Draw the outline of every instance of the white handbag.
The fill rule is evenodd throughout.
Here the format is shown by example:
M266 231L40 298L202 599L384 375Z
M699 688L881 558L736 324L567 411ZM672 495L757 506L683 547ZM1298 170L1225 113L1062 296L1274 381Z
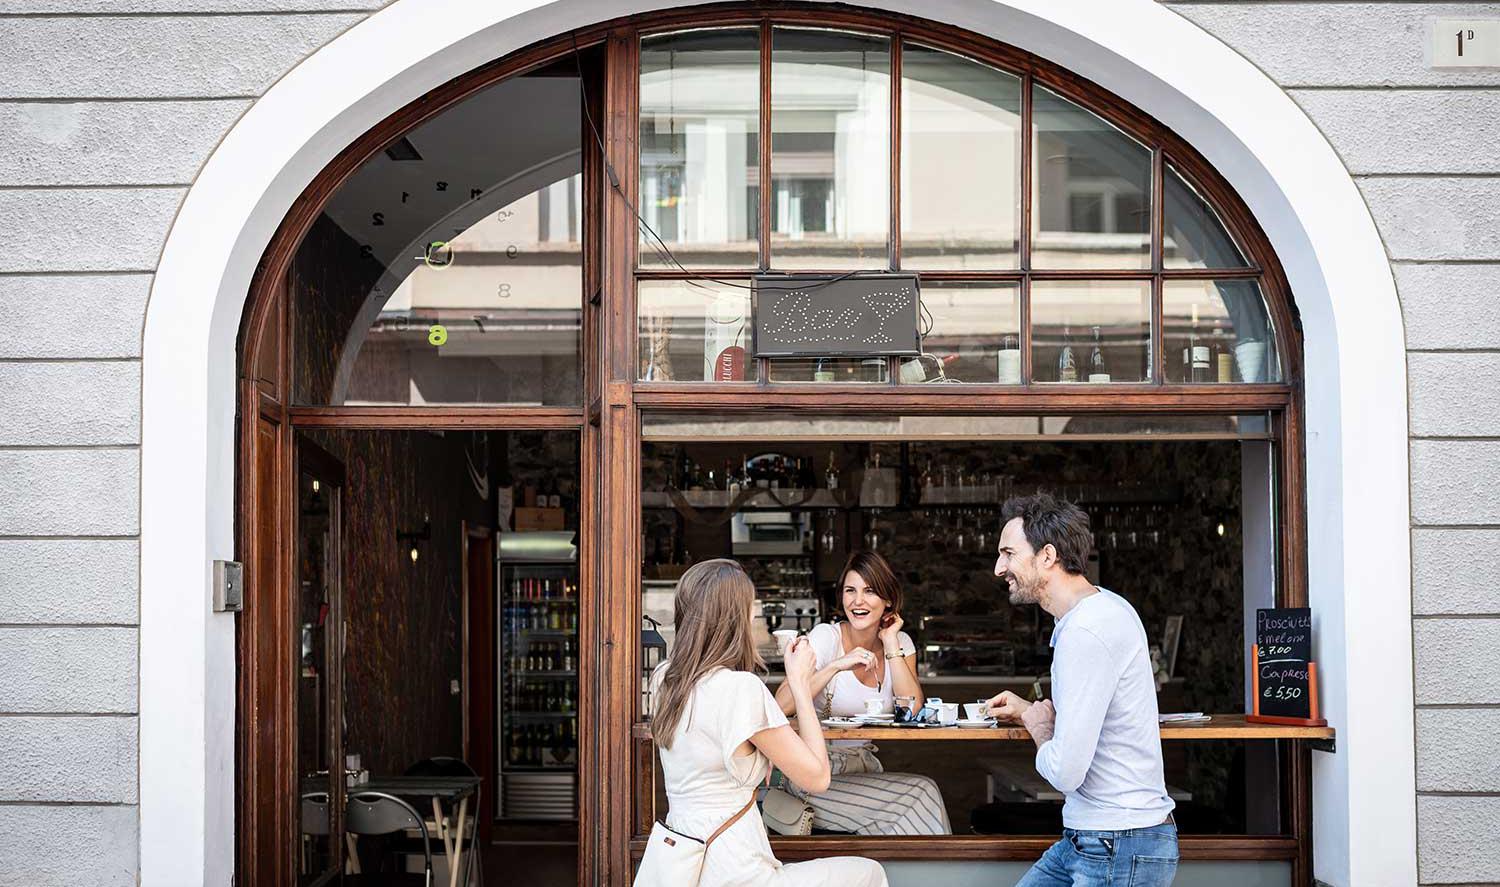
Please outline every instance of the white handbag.
M722 824L706 839L700 839L675 831L661 821L654 822L645 850L633 882L633 887L696 887L701 879L707 851L714 841L755 806L756 799L753 793L747 804Z

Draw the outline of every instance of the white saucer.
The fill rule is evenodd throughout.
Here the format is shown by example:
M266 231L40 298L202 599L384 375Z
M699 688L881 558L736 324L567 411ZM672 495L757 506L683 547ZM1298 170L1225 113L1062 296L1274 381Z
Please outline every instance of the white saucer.
M996 722L989 719L981 719L975 720L965 719L961 719L955 723L957 727L969 729L981 729L990 728L996 726Z

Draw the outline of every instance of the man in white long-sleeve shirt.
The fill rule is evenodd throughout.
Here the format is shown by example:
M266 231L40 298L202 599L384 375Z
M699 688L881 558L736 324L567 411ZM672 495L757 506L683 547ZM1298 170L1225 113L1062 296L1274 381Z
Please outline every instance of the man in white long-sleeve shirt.
M1051 700L1029 703L1007 690L988 700L993 717L1024 723L1037 745L1036 768L1064 796L1062 840L1052 846L1018 883L1018 887L1086 887L1129 884L1133 887L1167 887L1174 877L1178 859L1177 829L1171 815L1174 804L1165 791L1155 685L1144 627L1132 606L1115 593L1092 585L1084 571L1092 541L1088 516L1074 505L1041 494L1005 502L995 573L1008 584L1011 604L1038 604L1055 618Z

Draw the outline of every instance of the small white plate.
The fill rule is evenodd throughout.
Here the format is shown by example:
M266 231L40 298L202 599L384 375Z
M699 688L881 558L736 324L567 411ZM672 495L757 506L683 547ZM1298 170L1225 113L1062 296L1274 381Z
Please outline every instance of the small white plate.
M863 722L851 718L843 717L831 717L820 721L822 726L830 728L852 728L861 726Z
M967 719L960 719L956 724L958 727L968 729L977 729L990 728L996 726L996 722L992 720L988 719L971 720Z

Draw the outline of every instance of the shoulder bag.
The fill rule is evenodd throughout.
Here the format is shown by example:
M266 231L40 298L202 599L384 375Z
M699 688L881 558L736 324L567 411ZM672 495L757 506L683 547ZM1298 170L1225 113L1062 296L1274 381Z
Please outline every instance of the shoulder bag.
M696 887L701 879L707 851L714 841L755 806L756 799L753 793L747 804L722 824L706 839L700 839L675 831L659 820L653 823L645 851L633 882L633 887ZM769 787L770 777L769 771L765 783Z

